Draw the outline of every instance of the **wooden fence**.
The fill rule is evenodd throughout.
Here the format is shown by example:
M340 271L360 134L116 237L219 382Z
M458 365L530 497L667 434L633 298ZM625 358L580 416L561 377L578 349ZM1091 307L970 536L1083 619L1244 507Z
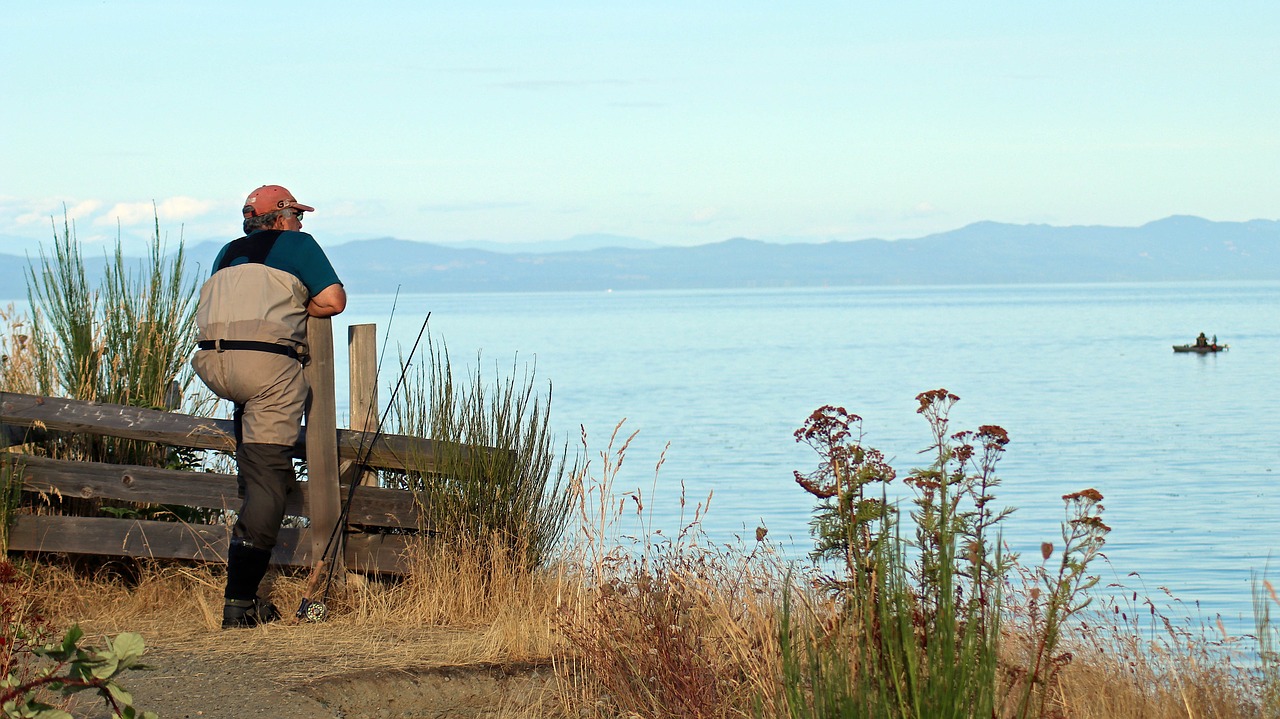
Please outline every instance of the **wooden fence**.
M307 460L308 477L290 497L286 514L309 519L307 528L283 528L272 563L291 566L312 566L323 551L338 520L349 482L362 480L358 459L367 455L368 468L431 470L438 446L430 439L376 433L376 416L368 427L369 407L376 407L375 325L351 325L348 338L352 422L360 429L337 429L332 330L329 319L311 319L308 326L312 359L306 370L314 393L296 455ZM235 475L53 459L11 451L0 455L4 470L16 472L24 492L220 510L240 509ZM230 526L153 520L19 513L7 531L10 552L44 552L225 562ZM232 422L164 411L4 392L0 392L0 425L10 425L0 441L26 431L78 433L149 441L171 446L234 452ZM356 490L347 520L349 530L342 559L348 569L373 573L403 574L403 553L419 524L419 509L412 492L363 485Z

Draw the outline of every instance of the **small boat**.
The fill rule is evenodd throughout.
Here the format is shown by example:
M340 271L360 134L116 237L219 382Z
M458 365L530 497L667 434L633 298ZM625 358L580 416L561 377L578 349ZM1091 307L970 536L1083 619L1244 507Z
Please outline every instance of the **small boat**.
M1173 345L1173 351L1176 353L1194 353L1203 354L1214 353L1227 350L1230 346L1226 344L1213 344L1200 346L1192 344L1184 345Z

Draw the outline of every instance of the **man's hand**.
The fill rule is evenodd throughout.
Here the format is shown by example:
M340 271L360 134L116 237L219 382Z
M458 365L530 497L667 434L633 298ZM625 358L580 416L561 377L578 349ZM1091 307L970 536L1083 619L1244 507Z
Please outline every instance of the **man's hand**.
M307 305L307 312L310 316L320 318L331 317L344 311L347 299L345 290L341 284L335 283L325 288L311 298Z

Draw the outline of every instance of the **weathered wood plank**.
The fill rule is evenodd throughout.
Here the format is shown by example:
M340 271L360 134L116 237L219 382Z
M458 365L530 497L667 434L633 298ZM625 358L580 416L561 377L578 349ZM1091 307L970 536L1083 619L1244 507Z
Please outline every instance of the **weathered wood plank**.
M376 324L359 324L348 326L349 404L349 428L361 432L376 432L379 424L377 394L377 365ZM359 482L365 486L378 486L378 476L376 472L363 472Z
M338 446L340 458L358 460L368 456L368 461L364 463L369 467L393 469L411 469L424 472L436 471L437 442L431 439L385 433L378 436L371 452L367 446L374 437L374 433L338 429Z
M32 492L56 492L66 496L120 500L133 502L177 505L214 509L238 509L240 505L236 477L225 474L181 471L135 466L61 460L23 455L8 455L0 459L21 473L25 490ZM420 512L412 493L401 490L370 487L362 487L356 490L348 517L348 524L382 527L418 528ZM311 488L309 482L299 482L299 492L290 495L286 508L287 515L307 516L305 502Z
M307 329L311 360L304 370L312 391L306 419L307 440L306 451L309 484L308 509L311 525L312 556L318 557L322 555L339 524L342 505L342 497L339 486L339 463L337 445L336 400L332 322L330 318L308 317ZM335 546L332 556L335 570L341 572L344 558Z
M19 515L9 532L9 550L19 552L63 553L162 559L177 559L224 564L230 531L228 527L209 525L188 525L180 523L63 516ZM405 535L357 534L349 537L345 547L347 568L368 573L403 574L406 570L403 554L412 538ZM282 529L272 560L277 565L306 567L314 564L309 549L311 544L310 529Z
M7 392L0 392L0 422L21 427L39 427L52 430L135 439L168 445L234 452L234 437L231 420L206 418L149 409ZM394 469L412 468L428 472L434 470L437 444L434 440L403 435L381 434L370 452L365 446L373 437L373 433L338 429L338 451L341 459L361 459L368 452L367 466ZM300 440L295 456L304 457L305 435Z
M165 504L214 509L239 509L236 476L211 473L186 472L137 466L61 460L33 456L13 455L2 459L22 477L24 490L30 492L57 493L67 497L107 499L141 503ZM301 509L301 499L294 499L292 509Z
M229 451L234 451L234 439L230 420L216 420L148 409L5 392L0 392L0 422L22 426L42 426L48 429L158 442L162 444Z

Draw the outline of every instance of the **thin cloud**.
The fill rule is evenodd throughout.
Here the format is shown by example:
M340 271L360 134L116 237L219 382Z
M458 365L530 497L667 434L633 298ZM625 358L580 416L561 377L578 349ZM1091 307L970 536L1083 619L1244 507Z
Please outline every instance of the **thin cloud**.
M522 80L493 83L493 86L504 89L534 91L553 89L570 89L604 87L630 87L643 84L643 81L620 79L602 79L600 80Z
M511 72L513 68L490 66L473 66L471 67L451 67L439 68L439 72L450 74L455 74L474 75L479 74L488 75L505 74Z
M359 203L352 201L342 201L327 207L318 207L318 212L330 217L357 217L368 214L368 208L366 204Z
M508 209L523 207L528 203L521 202L494 200L496 201L483 201L452 203L426 204L417 207L420 212L440 213L469 212Z
M644 101L632 101L628 102L613 102L607 103L608 106L622 108L636 108L645 109L664 108L669 106L669 103L664 102Z
M940 210L930 202L924 201L918 203L903 215L904 219L917 219L934 217L942 214Z
M720 208L712 206L696 209L690 218L693 223L700 224L706 224L716 219L720 213Z
M129 226L153 222L157 216L160 220L183 221L202 216L218 205L216 202L197 199L185 196L179 196L166 199L157 203L143 202L118 203L94 221L94 225L110 225L118 223L123 226Z
M11 223L16 226L39 225L49 224L51 218L60 220L64 215L71 220L82 219L90 215L104 204L101 200L90 200L68 201L49 199L39 199L35 200L12 198L0 198L0 217L4 218L5 225Z

